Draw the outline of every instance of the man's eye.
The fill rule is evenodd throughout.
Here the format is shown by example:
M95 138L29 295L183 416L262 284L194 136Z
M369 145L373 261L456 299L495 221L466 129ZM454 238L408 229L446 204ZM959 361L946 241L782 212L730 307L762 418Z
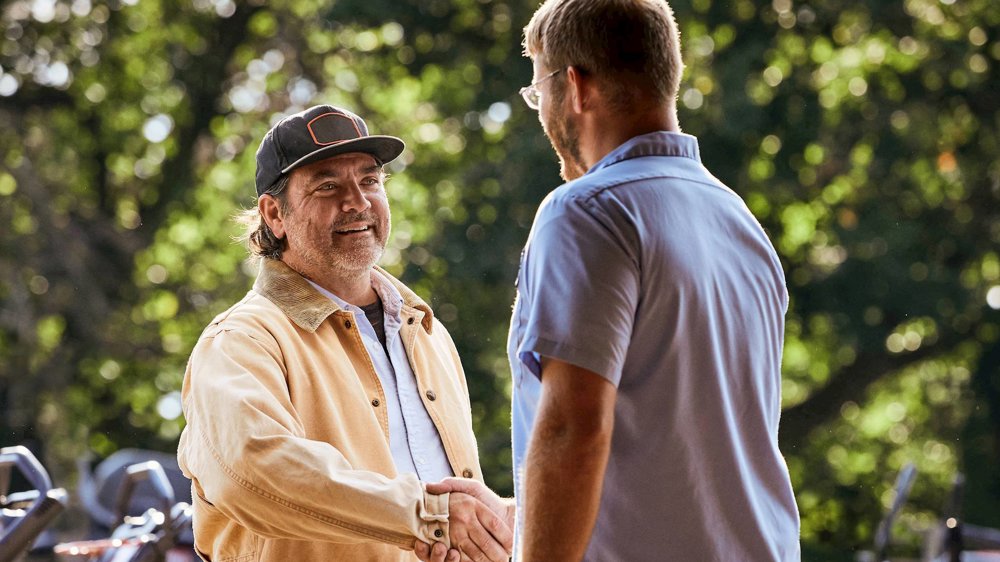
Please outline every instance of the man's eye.
M336 185L331 183L327 183L329 184L324 184L319 187L318 190L323 191L328 191L332 190L336 188Z
M369 177L362 180L362 184L365 185L377 185L379 182L377 178L373 177Z

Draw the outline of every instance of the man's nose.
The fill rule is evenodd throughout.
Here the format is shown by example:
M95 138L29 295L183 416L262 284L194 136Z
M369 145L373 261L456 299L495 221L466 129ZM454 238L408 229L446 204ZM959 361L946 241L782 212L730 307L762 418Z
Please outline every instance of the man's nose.
M370 201L366 198L364 193L359 184L352 182L346 191L342 203L342 211L347 212L360 212L366 210L371 207Z

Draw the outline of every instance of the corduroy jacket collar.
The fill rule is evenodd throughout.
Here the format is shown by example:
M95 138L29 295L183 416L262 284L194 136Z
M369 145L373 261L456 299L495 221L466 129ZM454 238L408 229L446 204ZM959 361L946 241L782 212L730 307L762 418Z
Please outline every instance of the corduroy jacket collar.
M313 333L332 314L342 310L337 304L314 289L307 280L298 273L279 260L264 258L261 262L259 274L254 284L254 290L275 304L297 325ZM402 296L404 310L409 308L422 313L421 325L430 334L433 327L433 311L423 300L397 279L378 266L374 266L372 274L381 276L394 286Z

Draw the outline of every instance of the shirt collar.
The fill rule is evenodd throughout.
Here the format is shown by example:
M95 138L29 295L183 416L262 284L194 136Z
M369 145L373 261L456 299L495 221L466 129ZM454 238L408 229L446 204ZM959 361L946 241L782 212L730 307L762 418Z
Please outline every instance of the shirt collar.
M663 131L653 132L633 137L610 152L590 168L587 172L587 175L622 161L643 156L668 156L689 158L700 162L700 155L697 138L683 133Z
M295 323L303 329L313 332L332 314L346 309L314 288L308 280L279 260L264 258L261 262L259 274L254 284L254 290L272 302L280 309ZM418 296L402 283L380 267L374 265L373 273L385 288L393 289L398 296L401 309L412 308L418 313L422 313L421 324L429 334L433 329L433 313L430 307ZM394 300L383 296L385 302Z
M387 280L382 277L383 276L373 269L371 273L371 285L378 295L382 302L384 312L391 318L398 320L400 316L403 300L398 290ZM307 279L310 285L322 294L335 302L339 308L359 314L363 313L361 308L345 301L338 296L312 281Z

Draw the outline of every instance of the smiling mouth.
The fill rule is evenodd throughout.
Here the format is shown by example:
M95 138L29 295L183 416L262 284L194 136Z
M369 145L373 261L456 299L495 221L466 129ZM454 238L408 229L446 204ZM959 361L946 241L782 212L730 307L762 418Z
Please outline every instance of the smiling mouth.
M368 225L363 225L359 226L348 227L344 228L335 230L335 233L342 235L348 235L366 232L372 228Z

